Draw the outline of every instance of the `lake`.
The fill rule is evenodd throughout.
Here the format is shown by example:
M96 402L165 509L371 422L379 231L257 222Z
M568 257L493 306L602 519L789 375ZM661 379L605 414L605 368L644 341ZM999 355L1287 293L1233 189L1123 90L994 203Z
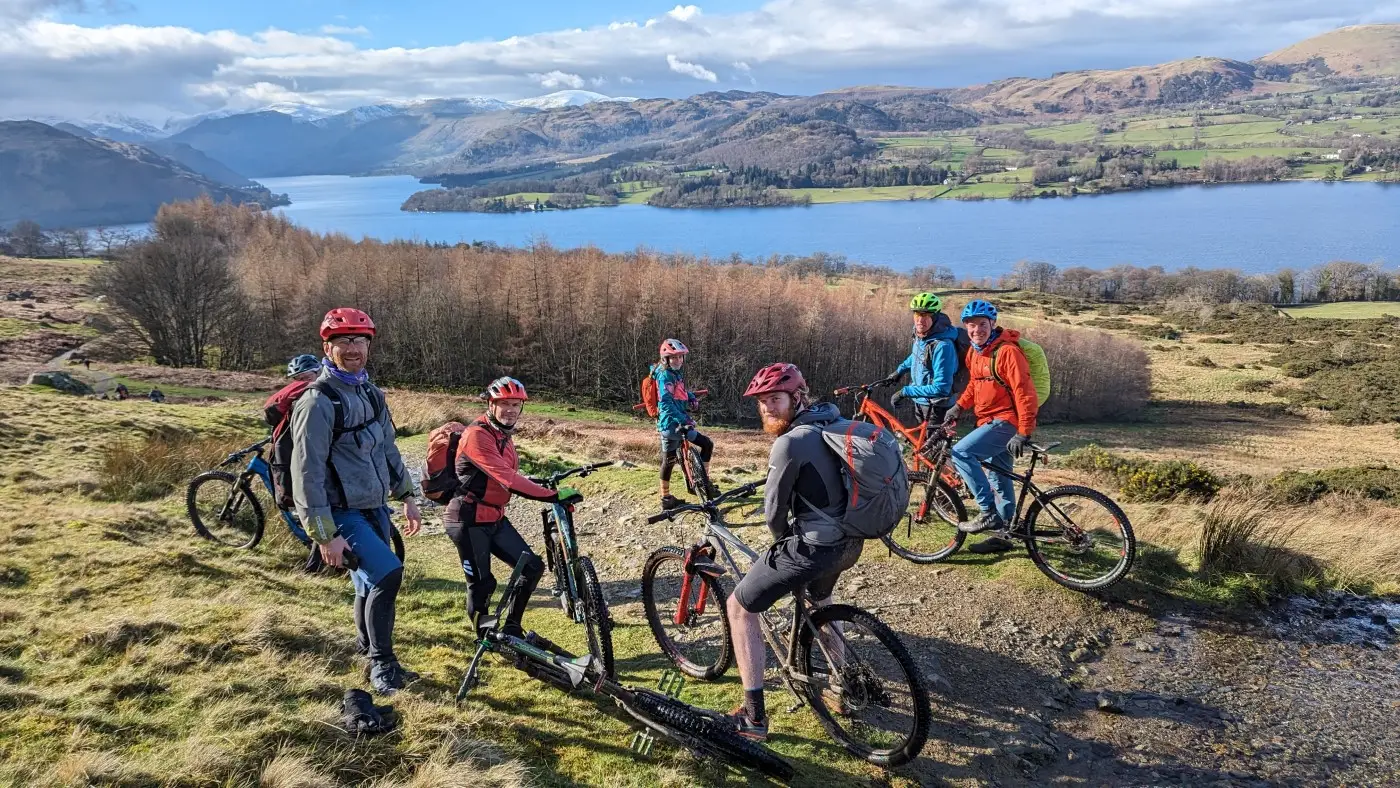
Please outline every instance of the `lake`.
M288 193L294 204L278 210L297 223L315 231L343 233L355 238L406 239L452 243L477 240L517 246L544 239L561 248L592 245L614 253L647 248L724 258L736 253L749 258L823 251L901 270L928 264L946 265L961 277L1003 274L1019 259L1047 260L1063 267L1079 265L1100 268L1122 263L1180 268L1190 265L1267 273L1283 267L1303 268L1339 259L1400 265L1400 185L1307 182L1178 187L1109 195L1023 201L913 201L828 204L805 207L704 210L627 205L535 214L409 213L398 210L405 198L424 187L409 176L366 177L308 176L257 179L273 191Z

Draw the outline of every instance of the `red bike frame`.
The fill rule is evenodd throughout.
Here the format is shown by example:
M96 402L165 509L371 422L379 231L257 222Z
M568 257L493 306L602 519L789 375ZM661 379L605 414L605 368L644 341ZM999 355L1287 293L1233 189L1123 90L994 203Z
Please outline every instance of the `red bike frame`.
M872 385L838 388L834 393L839 396L855 392L858 404L856 415L866 417L873 423L902 437L912 447L912 471L923 471L931 475L936 470L934 464L922 450L930 437L930 428L928 422L922 422L916 427L907 427L892 413L884 408L869 395ZM962 482L955 469L946 464L938 470L943 481L955 490L961 490ZM918 516L921 520L926 514L927 500L921 506ZM944 432L950 439L953 434L951 429ZM943 426L936 426L935 430L943 430Z

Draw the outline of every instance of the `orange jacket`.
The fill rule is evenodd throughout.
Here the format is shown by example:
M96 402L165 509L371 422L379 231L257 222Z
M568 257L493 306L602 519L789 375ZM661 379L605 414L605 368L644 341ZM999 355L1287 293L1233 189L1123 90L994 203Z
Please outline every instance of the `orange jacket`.
M1029 371L1027 359L1018 344L1019 331L1003 328L997 336L979 351L976 347L969 348L965 359L970 377L968 385L958 400L957 406L963 410L972 409L979 427L994 420L1003 420L1016 426L1019 433L1028 436L1034 434L1038 412L1038 399ZM997 375L1006 383L1005 387L993 377L991 367L993 349L1000 345L1006 346L996 353Z
M514 493L536 500L557 500L557 493L531 481L520 473L518 456L510 435L495 428L486 417L482 416L472 423L459 441L455 464L459 479L467 479L465 501L475 505L475 522L479 524L495 523L503 517L505 508Z

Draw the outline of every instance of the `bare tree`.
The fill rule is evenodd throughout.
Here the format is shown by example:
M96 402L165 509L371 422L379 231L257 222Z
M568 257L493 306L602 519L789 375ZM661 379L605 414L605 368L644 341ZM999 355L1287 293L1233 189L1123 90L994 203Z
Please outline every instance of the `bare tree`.
M1012 277L1018 287L1025 289L1032 289L1042 293L1051 290L1057 279L1059 272L1056 266L1048 262L1030 261L1023 260L1016 263L1013 268Z
M180 367L205 365L211 341L227 324L245 312L244 301L230 264L230 250L214 229L191 216L164 212L156 220L154 237L129 248L118 260L105 264L93 281L98 290L108 296L117 317L141 339L158 364Z
M40 225L36 222L26 219L18 222L11 230L11 242L20 257L37 257L44 253L46 246L46 238Z
M72 256L73 247L69 229L58 229L48 233L48 237L49 245L55 255L62 258L67 258Z

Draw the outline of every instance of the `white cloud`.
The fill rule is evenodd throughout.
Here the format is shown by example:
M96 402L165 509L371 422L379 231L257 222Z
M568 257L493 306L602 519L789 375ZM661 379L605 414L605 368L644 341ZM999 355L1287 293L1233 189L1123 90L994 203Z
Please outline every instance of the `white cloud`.
M684 22L689 21L701 15L701 10L698 6L692 5L677 5L671 11L667 12L666 16Z
M705 81L712 82L717 82L717 74L701 65L680 60L673 54L667 54L666 60L671 71Z
M1015 66L1035 52L1036 63L1075 69L1090 55L1126 64L1149 58L1206 54L1248 57L1322 30L1399 13L1394 0L1063 0L772 0L754 12L709 15L695 5L680 5L645 23L600 21L598 26L436 46L367 47L347 21L307 35L272 28L255 34L122 24L84 26L62 22L56 14L75 8L81 0L0 0L0 75L23 78L0 78L0 117L18 114L88 114L137 106L163 108L168 112L196 112L269 96L335 107L425 96L491 95L509 99L530 95L539 88L582 87L599 74L627 74L620 84L643 82L658 95L689 93L697 80L715 83L719 78L705 63L730 64L738 81L761 71L772 87L795 75L829 87L880 80L883 73L927 74L920 84L948 84L945 70L994 60Z
M544 74L532 73L528 76L544 88L554 89L566 87L576 89L584 88L585 81L581 76L556 70Z
M327 35L358 36L367 37L371 35L370 30L362 25L352 26L329 24L322 26L320 32Z

